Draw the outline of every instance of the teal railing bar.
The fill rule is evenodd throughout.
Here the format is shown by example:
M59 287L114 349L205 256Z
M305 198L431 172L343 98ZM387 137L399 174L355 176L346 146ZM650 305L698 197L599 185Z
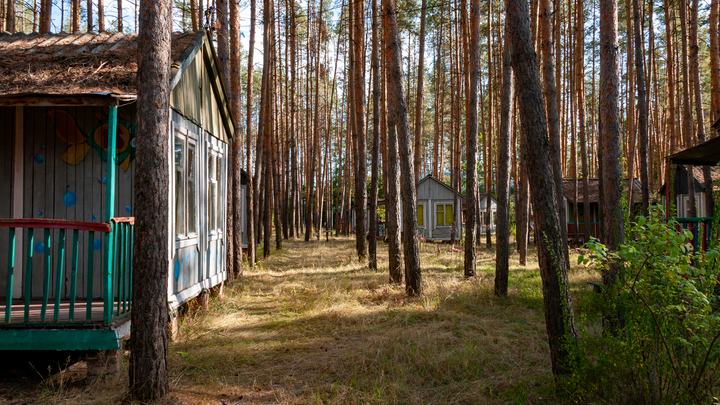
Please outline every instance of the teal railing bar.
M9 323L11 319L12 303L13 276L15 264L15 228L9 228L9 240L8 263L6 286L6 297L5 318L5 322Z
M123 235L124 239L122 256L124 261L124 274L123 285L124 285L122 298L123 302L123 313L127 311L128 307L129 307L127 299L129 286L128 284L129 268L128 250L129 240L129 229L130 229L128 224L124 224L124 230Z
M123 283L124 275L124 258L122 255L124 248L124 240L123 236L124 228L124 224L120 223L121 224L116 224L117 229L116 252L121 252L117 259L119 263L118 265L117 278L116 282L117 284L117 307L116 314L121 314L121 304L123 291L124 287Z
M133 255L134 233L134 226L130 226L130 234L129 257L129 276L128 281L129 279L128 285L129 283L128 292L128 311L131 307L132 297L132 273Z
M50 229L46 228L44 231L45 249L45 266L43 286L43 294L41 312L41 321L45 321L49 293L50 277L52 261L51 260L51 254L50 241L51 243Z
M116 167L115 163L116 153L116 138L117 110L117 106L109 106L108 117L108 130L107 167L106 197L105 216L105 222L109 223L114 214L115 198L115 186L116 182L115 175ZM114 290L113 286L115 251L113 243L113 238L116 228L113 224L110 235L105 235L105 253L106 262L104 290L104 313L103 320L105 325L109 325L111 321L113 313L113 306Z
M61 296L63 278L63 274L65 254L65 229L60 229L59 234L59 243L57 249L58 254L57 257L57 264L55 290L55 298L53 320L56 321L59 319L59 315Z
M79 231L74 228L73 233L72 255L71 280L70 278L71 284L70 295L69 310L68 319L71 323L74 319L74 315L77 287L77 272L78 260L79 246L78 235Z
M25 280L24 307L24 322L27 323L29 322L29 313L31 294L32 272L32 262L34 247L34 229L29 227L28 232L26 260Z
M86 294L86 321L92 321L92 312L93 290L93 278L94 256L94 231L89 231L88 236L88 260L86 268L87 287Z

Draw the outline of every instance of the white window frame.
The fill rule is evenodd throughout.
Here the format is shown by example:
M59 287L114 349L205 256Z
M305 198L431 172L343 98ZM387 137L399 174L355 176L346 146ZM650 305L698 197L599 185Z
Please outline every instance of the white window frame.
M222 176L225 163L225 157L223 151L218 146L214 145L209 140L208 144L207 163L212 159L216 159L215 179L211 179L209 169L207 173L207 184L208 188L207 195L207 212L210 213L210 196L209 187L211 182L217 183L216 194L216 224L210 224L210 218L208 214L207 226L209 239L211 241L221 239L223 234L223 226L221 221L220 227L217 225L218 217L224 217L224 204L222 204L223 189L222 187L223 181L223 176Z
M175 229L175 239L178 244L178 248L196 243L198 237L199 219L199 209L198 198L199 194L198 185L198 154L199 150L198 146L197 137L186 129L174 126L173 147L176 139L180 139L183 143L183 154L184 160L183 164L184 182L184 218L183 223L184 229L181 230ZM188 151L191 144L194 146L194 166L195 170L193 174L195 185L194 195L191 202L195 205L195 232L188 232L188 208L190 201L188 193L188 179L190 174L188 172L188 160L189 156ZM174 176L173 174L173 207L177 208L176 201L176 194ZM175 167L175 154L173 148L173 171ZM176 227L175 220L175 216L173 216L173 226Z
M453 219L455 219L456 212L455 211L455 206L452 200L442 200L434 202L433 217L433 221L436 228L451 228L453 223L442 225L437 224L437 215L438 211L437 210L438 205L443 205L443 215L445 218L445 206L449 205L453 206Z

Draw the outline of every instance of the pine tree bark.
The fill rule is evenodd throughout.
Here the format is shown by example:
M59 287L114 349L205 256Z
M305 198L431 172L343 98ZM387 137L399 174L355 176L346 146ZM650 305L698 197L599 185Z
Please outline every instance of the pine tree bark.
M92 0L87 0L86 5L87 27L87 32L92 32L93 30L93 5ZM135 27L135 31L137 32L137 27ZM137 8L136 6L136 10L137 12ZM137 23L137 18L136 21Z
M705 142L705 121L702 98L702 88L700 80L699 67L698 24L698 0L692 0L692 7L689 31L690 47L690 61L691 77L693 78L697 133L697 140L701 143ZM711 175L710 167L704 166L702 168L706 193L705 203L706 215L712 217L714 212L713 181Z
M230 1L230 56L230 81L231 113L236 124L235 138L232 142L231 149L232 158L228 162L230 169L228 178L232 178L232 183L228 182L228 187L232 196L233 205L228 207L228 224L232 213L232 234L227 232L228 250L229 255L231 245L234 253L227 262L229 271L231 268L236 276L242 277L242 212L241 177L242 155L242 137L239 125L241 121L241 100L240 47L240 28L239 3L235 1Z
M256 260L255 225L256 225L254 211L254 187L255 182L252 169L252 111L253 89L253 67L254 52L248 52L246 96L246 171L248 179L246 186L246 225L248 264L253 269ZM256 0L250 0L250 13L251 17L249 43L249 49L254 51L255 34Z
M215 4L217 8L217 18L219 25L219 29L216 36L219 67L225 89L230 92L229 96L231 100L231 109L233 93L231 84L230 49L229 39L228 0L215 0ZM234 177L232 173L232 169L235 165L231 145L230 153L226 156L228 168L226 202L226 229L225 233L226 241L226 263L228 275L228 281L232 282L236 274L234 255L235 257L234 240L234 208L235 204L234 195ZM233 110L230 114L234 114Z
M613 252L623 243L624 225L624 217L622 207L622 170L620 165L621 155L621 127L618 101L619 97L619 49L617 29L618 13L618 5L617 0L600 0L600 86L599 105L600 125L601 172L602 179L601 192L603 216L601 220L605 245ZM607 271L603 272L603 283L609 287L614 284L620 272L620 264L613 261Z
M7 0L5 10L6 21L5 28L9 33L13 34L16 32L15 23L15 0Z
M377 210L378 196L379 174L379 145L380 141L379 126L379 114L380 110L379 101L380 96L379 85L379 67L378 44L378 0L372 0L372 44L371 57L372 79L372 107L373 113L372 130L373 136L372 149L371 184L370 189L368 214L369 218L369 254L368 265L370 269L377 270Z
M556 89L556 79L554 75L556 70L550 19L551 13L549 0L540 0L540 29L542 38L544 92L547 117L547 130L549 134L553 172L556 207L558 211L558 216L561 226L560 230L563 243L562 254L567 262L569 255L567 247L567 221L563 205L562 180L561 148L558 109L558 93ZM532 129L527 127L528 134ZM554 39L559 42L559 37ZM533 192L533 202L535 197Z
M510 121L511 117L510 110L513 97L513 77L509 28L506 23L504 31L504 44L502 65L503 69L503 75L501 92L500 121L500 130L498 136L497 196L498 196L496 233L497 237L496 254L496 269L494 285L494 295L499 296L507 296L509 272L509 255L510 217L509 213L510 197L510 178L511 128Z
M118 33L124 33L123 16L123 9L122 0L117 0L117 27ZM79 26L79 0L77 0L78 2L78 28ZM225 20L227 20L227 14L225 14Z
M425 45L426 23L426 0L422 0L421 6L419 49L416 96L415 121L415 139L414 158L415 180L417 183L421 170L421 158L422 132L422 115L423 93L424 71L424 57Z
M470 85L468 89L468 105L466 136L466 162L467 166L466 183L466 205L467 217L465 223L466 227L464 257L464 277L474 277L476 272L477 216L476 206L477 202L478 184L478 90L480 78L480 0L471 0L470 9L470 28L471 36L469 46L470 55L469 66Z
M388 75L388 106L390 111L388 117L388 123L391 133L394 126L397 131L400 158L399 161L402 172L402 204L404 257L406 292L409 296L422 294L422 280L418 245L417 206L412 157L412 150L408 127L408 113L402 69L400 39L397 21L397 10L394 0L383 0L383 6L384 16L383 27Z
M102 0L97 0L98 16L98 32L100 33L105 32L104 15L104 1ZM142 19L141 17L139 24L138 22L138 26L139 25L138 29L141 29ZM10 1L12 0L7 0Z
M546 325L550 350L553 374L557 376L569 372L566 361L568 356L567 345L576 340L571 299L569 294L567 274L568 264L563 251L567 246L562 234L555 194L556 189L550 159L551 154L543 105L543 100L536 55L531 36L528 5L525 0L508 0L506 23L510 25L512 44L511 56L518 90L520 115L525 131L522 141L523 157L528 167L533 167L529 174L536 225L540 238L536 240L540 270L542 280ZM546 6L544 12L548 11Z
M639 0L633 0L633 6L635 46L635 62L636 78L638 101L638 131L640 147L640 171L642 195L642 215L646 217L649 215L649 171L648 162L649 158L648 141L648 118L645 76L644 59L643 54L644 46L641 33L640 9ZM629 178L632 182L633 176L631 172Z
M167 364L168 331L167 324L168 320L167 293L169 266L168 257L169 221L169 199L167 191L169 186L170 88L171 17L172 3L166 0L141 0L140 6L139 59L137 80L138 88L137 110L138 136L136 140L138 149L144 151L136 156L135 183L136 187L135 206L136 221L134 246L132 295L133 299L131 330L132 345L129 370L129 381L131 394L134 399L146 402L162 399L169 391Z
M354 87L355 135L358 153L356 155L357 161L355 178L356 238L358 259L363 264L367 259L367 229L366 225L367 209L367 158L366 131L365 85L364 72L365 61L364 32L364 1L355 1L350 4L355 7L354 14L358 20L353 24L354 34L354 47L353 45L355 67L353 71ZM400 142L401 153L403 146ZM399 134L401 139L403 134Z
M720 35L718 30L720 7L720 0L711 0L709 22L710 52L711 80L711 105L710 114L712 123L720 118Z
M583 4L582 0L577 1L576 41L576 85L578 104L578 121L581 155L582 174L583 186L583 197L584 213L583 217L584 227L584 242L590 241L592 226L592 215L589 194L589 174L588 153L586 131L586 109L584 49L584 17Z
M687 6L687 0L680 0L681 38L681 64L683 75L683 90L682 94L683 116L682 122L683 124L682 130L684 138L685 147L689 148L693 146L692 137L692 116L690 102L690 72L688 64L688 41ZM678 213L678 216L698 217L695 202L695 189L694 185L695 181L693 169L691 165L686 166L688 178L688 191L689 201L687 213Z

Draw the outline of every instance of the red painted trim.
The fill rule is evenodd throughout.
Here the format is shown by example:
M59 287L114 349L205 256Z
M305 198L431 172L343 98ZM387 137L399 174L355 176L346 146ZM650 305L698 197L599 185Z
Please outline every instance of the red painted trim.
M111 228L110 224L104 223L99 223L61 220L55 219L34 219L23 218L19 219L0 219L0 228L32 228L55 229L75 229L88 231L107 232L111 232Z
M134 227L135 219L134 217L113 217L112 219L111 217L111 222L116 223L114 224L121 223L128 223Z

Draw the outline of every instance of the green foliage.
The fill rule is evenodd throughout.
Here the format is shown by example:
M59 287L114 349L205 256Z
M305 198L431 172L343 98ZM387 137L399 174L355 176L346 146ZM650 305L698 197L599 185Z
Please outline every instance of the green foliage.
M676 404L712 403L720 392L718 373L720 366L720 313L718 309L719 278L718 251L692 252L691 235L688 231L676 231L677 222L664 223L661 208L654 208L649 219L641 216L631 226L628 241L614 253L594 239L586 245L590 254L578 256L578 263L595 264L602 272L612 260L623 262L623 271L616 285L611 288L604 287L596 296L594 307L597 311L589 311L580 318L578 344L569 348L573 353L573 371L566 386L578 402L604 400L611 403ZM618 319L614 328L606 321Z

